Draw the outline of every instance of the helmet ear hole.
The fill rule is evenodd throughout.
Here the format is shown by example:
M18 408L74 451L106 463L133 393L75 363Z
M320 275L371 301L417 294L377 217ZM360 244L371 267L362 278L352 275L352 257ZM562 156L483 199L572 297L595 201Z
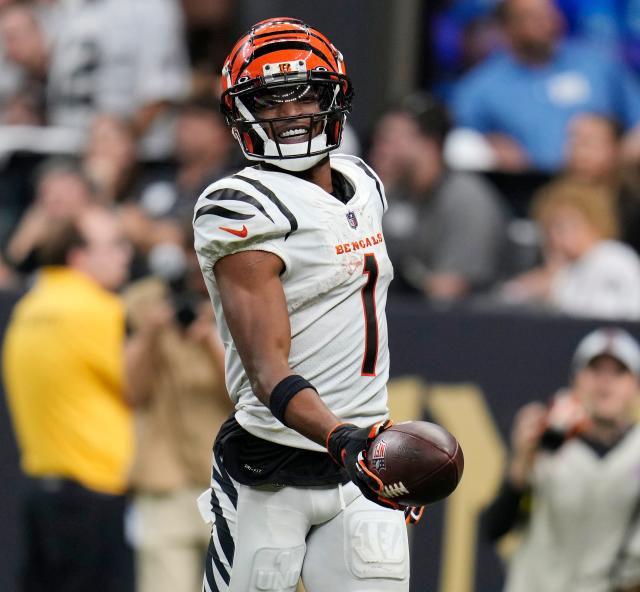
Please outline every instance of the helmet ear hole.
M340 121L335 121L335 123L333 127L333 131L332 136L330 140L332 143L337 144L340 138L340 133L341 125Z
M243 141L246 147L247 151L251 153L254 152L254 148L253 141L250 134L248 132L244 132L242 135L243 137Z

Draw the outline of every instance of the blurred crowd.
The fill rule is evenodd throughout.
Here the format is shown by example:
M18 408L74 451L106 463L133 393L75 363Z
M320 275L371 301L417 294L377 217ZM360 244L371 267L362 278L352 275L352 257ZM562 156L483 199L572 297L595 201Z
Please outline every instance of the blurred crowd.
M0 276L2 285L20 285L37 264L36 251L50 221L68 219L95 202L117 209L135 252L131 270L133 279L154 272L174 281L183 273L189 256L191 205L204 186L239 163L217 107L215 75L227 48L233 3L225 1L206 3L154 0L132 3L121 0L82 1L64 0L21 2L12 0L0 2L0 156L3 171L0 177L3 213L0 237L3 261Z
M222 353L192 245L191 219L196 198L212 181L245 165L218 109L216 76L236 34L234 0L0 0L0 289L23 291L32 286L42 267L68 266L71 276L47 275L32 298L71 286L75 271L90 275L106 292L122 291L121 311L105 305L128 336L124 374L108 378L111 394L103 393L103 367L96 388L109 402L86 411L99 422L108 407L126 432L130 418L118 405L135 409L136 451L131 482L102 485L77 475L77 482L118 497L133 486L137 513L128 533L138 549L138 572L145 589L163 590L200 572L199 555L208 537L190 509L197 490L207 484L211 434L230 410L224 393ZM386 109L365 129L348 128L347 152L357 149L383 179L390 207L383 225L395 271L394 294L420 298L434 306L511 307L540 313L640 321L640 8L637 2L599 2L560 0L451 0L428 7L434 67L427 83ZM64 484L38 481L26 510L35 526L39 517L30 513L52 492L77 495ZM17 339L9 365L19 376L36 343ZM78 287L67 309L55 311L71 323L76 304L100 299ZM175 541L189 540L194 552L187 556L172 556ZM115 472L131 464L132 451L121 449ZM640 366L640 352L626 365L636 380ZM87 451L95 444L87 434L73 435ZM37 385L17 385L13 392L37 392ZM56 462L49 450L34 459ZM69 364L70 357L41 363ZM113 392L125 395L114 407ZM157 569L177 565L174 574ZM22 312L29 327L29 305ZM88 563L89 579L97 567ZM100 235L112 226L113 236ZM34 446L44 446L39 434Z
M431 9L430 20L438 78L388 108L365 130L348 129L344 150L358 151L381 175L392 207L386 221L387 242L398 274L394 291L415 294L436 305L514 306L569 315L640 319L640 83L638 79L635 29L619 13L608 15L621 34L598 39L585 4L547 0L459 0ZM133 252L130 279L156 275L176 285L192 263L190 221L195 197L213 180L244 165L218 111L216 75L234 32L234 5L228 1L206 3L172 0L146 0L132 4L123 0L3 0L0 6L0 188L3 212L0 228L0 286L23 288L38 265L38 246L50 221L68 219L95 202L117 209Z

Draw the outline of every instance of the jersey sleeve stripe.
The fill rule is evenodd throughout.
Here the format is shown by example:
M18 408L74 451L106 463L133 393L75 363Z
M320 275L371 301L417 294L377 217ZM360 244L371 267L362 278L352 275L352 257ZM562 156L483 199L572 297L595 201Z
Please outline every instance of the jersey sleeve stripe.
M245 214L233 211L218 205L208 205L210 206L205 206L198 209L195 215L194 221L200 217L206 215L216 215L223 218L238 220L247 220L253 218L255 214Z
M272 217L267 213L263 205L255 198L241 191L229 189L222 189L213 192L210 194L205 196L206 199L213 201L239 201L247 203L253 206L268 219L272 222L274 222Z
M365 173L368 176L375 182L376 188L380 198L382 204L383 210L386 210L385 202L383 197L380 183L377 177L365 163L358 159L358 160L354 161L356 165L360 167Z
M236 174L231 177L245 182L249 184L271 201L287 219L290 225L290 230L284 237L285 240L298 229L298 222L296 218L293 214L272 191L259 181L239 174Z

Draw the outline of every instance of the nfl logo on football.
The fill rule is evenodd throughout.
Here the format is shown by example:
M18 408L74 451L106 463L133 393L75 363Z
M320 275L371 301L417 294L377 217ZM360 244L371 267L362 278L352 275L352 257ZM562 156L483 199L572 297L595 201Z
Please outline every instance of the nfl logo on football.
M358 226L358 221L354 212L353 211L349 211L346 215L348 221L351 228L356 229Z
M380 441L376 443L371 455L371 459L373 463L373 468L378 472L379 472L385 469L385 461L386 443L384 440L380 440Z

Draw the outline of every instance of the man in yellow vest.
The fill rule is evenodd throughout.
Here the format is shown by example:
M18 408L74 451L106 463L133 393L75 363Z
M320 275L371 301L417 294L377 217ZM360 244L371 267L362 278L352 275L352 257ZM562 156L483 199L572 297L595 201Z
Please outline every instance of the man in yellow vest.
M72 222L51 229L41 249L43 267L33 288L17 303L4 341L4 378L11 415L21 455L21 466L29 478L22 513L26 546L21 574L23 591L74 592L127 591L126 568L129 553L124 540L124 495L133 446L131 413L124 396L123 344L125 329L124 310L119 298L113 292L126 280L130 253L114 212L91 206Z

